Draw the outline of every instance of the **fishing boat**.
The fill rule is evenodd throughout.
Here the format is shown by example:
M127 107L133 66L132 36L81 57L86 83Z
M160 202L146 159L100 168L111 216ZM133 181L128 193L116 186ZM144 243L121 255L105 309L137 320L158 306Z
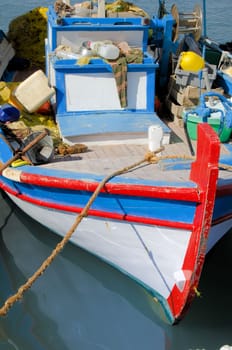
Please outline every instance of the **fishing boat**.
M152 295L155 303L161 306L170 323L174 324L181 320L198 291L198 285L206 254L231 229L232 219L231 203L232 199L231 156L232 105L230 91L222 90L226 83L230 87L230 77L221 61L222 51L202 35L202 13L198 5L191 14L180 13L174 4L169 14L160 0L159 14L151 19L143 13L136 13L121 1L116 3L116 12L100 0L97 8L74 6L68 2L56 1L48 10L46 49L46 74L40 70L36 71L17 86L11 97L11 103L1 107L0 159L1 163L0 187L13 202L30 216L63 238L45 262L25 285L18 290L14 299L6 302L1 309L1 313L5 313L44 271L69 241L100 258L139 283ZM30 132L22 138L10 126L19 119L18 111L25 111L32 116L48 99L52 104L62 144L55 147L48 129ZM190 95L198 93L198 102L183 107L181 118L176 114L170 118L170 114L177 106L172 98L175 92L177 99L191 100ZM216 65L206 58L206 53L212 58L212 50L221 55ZM228 70L232 55L223 51ZM220 68L222 83L214 87ZM157 107L157 101L163 106L170 106L170 111Z

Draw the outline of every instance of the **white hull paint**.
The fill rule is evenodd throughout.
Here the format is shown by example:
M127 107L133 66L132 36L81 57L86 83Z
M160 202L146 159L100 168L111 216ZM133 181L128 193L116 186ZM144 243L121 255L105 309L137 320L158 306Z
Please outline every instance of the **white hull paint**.
M143 285L156 295L158 294L167 299L175 284L179 284L180 289L183 285L183 275L181 271L190 236L190 232L185 230L138 224L92 217L86 217L81 222L71 238L72 242L97 256L111 264ZM23 201L13 196L9 196L13 201L17 205L27 214L61 236L64 236L74 223L77 214L57 211L37 206Z
M70 240L72 243L90 252L110 264L148 288L155 295L160 295L164 298L167 299L176 283L181 290L184 284L185 279L182 269L183 262L189 242L190 232L185 230L146 225L135 223L131 223L94 217L86 217L81 222L72 236ZM60 211L42 207L23 201L15 197L10 195L11 200L30 216L62 237L67 233L75 221L77 214ZM227 233L232 224L232 219L216 225L211 228L207 245L207 252Z
M189 242L190 232L185 230L131 223L94 217L86 217L81 222L72 236L70 240L72 243L90 252L110 264L148 288L155 295L160 295L164 298L167 299L175 284L182 290L185 280L182 270L183 262ZM77 214L59 211L38 206L21 200L13 196L10 196L13 202L21 208L26 213L34 219L63 237L68 231L74 223ZM207 246L207 253L219 241L230 228L232 224L232 219L216 225L211 228Z

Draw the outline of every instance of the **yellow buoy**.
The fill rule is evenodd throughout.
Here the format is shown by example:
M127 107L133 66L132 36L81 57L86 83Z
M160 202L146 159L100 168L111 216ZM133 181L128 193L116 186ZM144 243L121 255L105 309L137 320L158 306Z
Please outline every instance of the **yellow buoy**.
M186 51L188 52L182 52L180 56L180 65L181 69L185 70L190 71L196 72L204 68L205 64L204 59L199 55L194 52L190 51Z

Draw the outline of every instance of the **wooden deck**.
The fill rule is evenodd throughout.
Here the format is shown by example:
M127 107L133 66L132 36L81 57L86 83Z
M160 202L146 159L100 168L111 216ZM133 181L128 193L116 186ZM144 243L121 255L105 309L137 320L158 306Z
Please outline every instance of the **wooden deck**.
M148 149L147 145L117 144L119 145L106 145L90 147L87 152L74 155L70 155L63 157L58 156L50 163L43 165L43 167L87 174L106 176L117 170L125 168L144 159L148 152ZM153 164L145 162L136 168L137 169L120 176L133 179L144 180L149 180L160 181L164 180L164 170L165 172L165 181L184 181L188 180L189 172L189 166L190 160L180 160L181 164L183 161L188 169L171 171L173 170L168 170L167 161L161 161L156 164ZM165 145L164 151L158 157L164 157L171 156L175 157L190 156L187 147L184 143ZM170 158L169 165L174 161Z
M85 174L104 176L108 175L120 169L122 169L140 161L148 154L148 144L134 144L119 143L117 144L89 145L86 152L73 155L59 156L55 156L54 160L50 163L43 165L43 167L68 171ZM183 129L175 127L170 121L169 126L174 129L171 138L175 138L175 142L170 144L164 145L164 150L159 155L159 160L157 164L150 164L145 162L133 170L120 176L123 177L140 180L160 181L165 180L165 181L180 182L188 181L191 163L193 159L186 141ZM221 144L221 154L227 154L229 153L223 144ZM229 172L223 170L222 177L226 177ZM196 141L191 143L196 151ZM174 166L174 159L176 164L178 158L178 167ZM184 139L181 142L180 138Z

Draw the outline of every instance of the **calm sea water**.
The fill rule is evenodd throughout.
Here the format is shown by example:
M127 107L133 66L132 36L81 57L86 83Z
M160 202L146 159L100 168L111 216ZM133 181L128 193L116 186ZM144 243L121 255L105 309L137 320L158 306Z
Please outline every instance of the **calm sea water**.
M207 4L206 6L207 14L207 36L220 42L232 41L232 27L230 22L232 13L232 1L228 0L206 0ZM48 6L54 3L49 0L21 0L17 1L9 0L1 0L0 9L0 27L7 31L8 25L11 19L32 9L39 6ZM192 12L196 4L202 5L202 0L178 0L174 1L170 0L166 0L166 6L169 11L174 2L177 6L180 12ZM133 2L141 7L151 15L157 13L159 0L137 0ZM71 0L71 4L76 2Z
M80 249L68 244L63 251L26 294L21 302L13 306L6 317L0 318L0 350L133 350L219 350L223 344L232 344L232 320L231 316L232 306L232 300L231 296L232 284L231 274L232 262L231 252L232 246L232 232L229 232L207 256L199 288L202 297L196 298L185 318L177 325L171 326L162 319L159 310L155 309L154 303L151 297L137 284L112 268ZM0 279L1 283L0 292L0 307L8 296L14 294L19 286L23 284L35 271L51 252L61 239L29 218L0 194Z
M68 245L44 274L26 294L23 300L12 308L8 315L0 320L0 350L133 350L217 350L224 344L232 344L232 280L231 276L232 262L232 232L229 232L210 253L207 257L199 288L202 297L196 298L184 320L178 326L170 326L163 321L155 309L151 297L138 285L110 267L81 250ZM2 304L7 297L15 292L17 288L34 272L59 241L59 238L28 217L0 196L0 282L0 303ZM208 36L221 42L232 41L232 30L230 24L232 12L232 2L227 0L209 0L207 6L207 24ZM11 1L1 0L0 9L0 27L7 31L8 24L12 18L38 6L47 6L51 4L49 0ZM151 14L157 11L157 1L140 0L136 3ZM180 11L192 10L195 2L177 0L176 3ZM166 1L167 8L171 7L172 1Z

